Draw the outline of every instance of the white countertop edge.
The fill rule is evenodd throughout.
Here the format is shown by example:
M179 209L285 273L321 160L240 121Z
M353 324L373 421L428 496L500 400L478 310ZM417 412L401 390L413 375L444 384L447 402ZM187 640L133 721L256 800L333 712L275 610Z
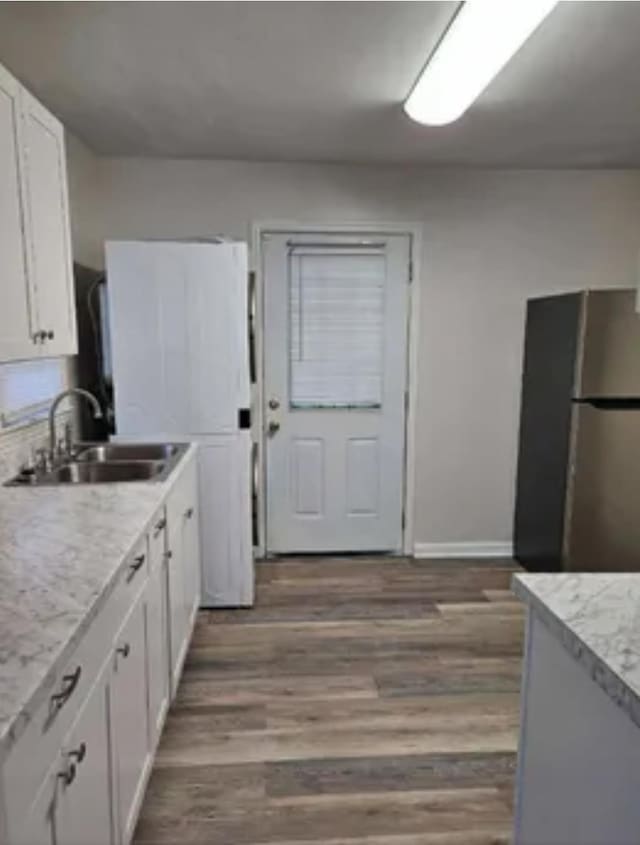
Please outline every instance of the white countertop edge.
M516 573L512 578L511 588L516 596L527 603L545 625L559 640L568 653L584 667L590 677L620 709L624 711L639 728L640 726L640 692L632 686L600 655L587 644L582 636L573 629L567 621L553 611L541 596L537 594L534 587L536 574L520 574ZM615 578L615 573L609 577Z

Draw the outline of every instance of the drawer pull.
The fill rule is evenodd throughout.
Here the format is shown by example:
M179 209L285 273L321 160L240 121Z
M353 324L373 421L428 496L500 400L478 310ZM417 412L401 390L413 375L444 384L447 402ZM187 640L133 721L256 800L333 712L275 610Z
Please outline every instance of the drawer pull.
M67 758L75 760L79 764L81 764L85 758L86 754L87 747L85 742L82 742L78 748L67 753Z
M78 666L73 673L63 676L62 680L63 686L60 692L51 696L51 702L55 709L58 710L64 705L73 693L79 682L81 675L81 666Z
M155 539L159 534L166 526L166 519L163 517L156 523L153 535Z
M130 582L143 565L145 561L145 554L142 554L135 557L133 561L129 566L129 572L127 576L127 582Z
M185 517L186 519L190 519L193 517L194 511L193 507L189 507L185 512Z
M71 785L75 779L77 772L76 766L74 763L70 763L66 770L58 773L57 777L62 780L65 787L67 787Z
M124 645L117 648L116 650L118 654L122 655L122 657L126 659L129 656L130 652L130 647L129 643L125 643Z

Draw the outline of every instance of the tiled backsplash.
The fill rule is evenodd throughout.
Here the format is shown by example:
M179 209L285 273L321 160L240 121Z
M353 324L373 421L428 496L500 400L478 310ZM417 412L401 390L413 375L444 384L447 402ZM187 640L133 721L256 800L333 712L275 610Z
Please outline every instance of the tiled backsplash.
M49 434L47 419L43 420L0 433L0 484L18 472L21 466L32 459L36 449L48 447ZM76 415L70 410L61 412L56 415L56 425L58 436L62 436L65 423L69 422L73 425Z

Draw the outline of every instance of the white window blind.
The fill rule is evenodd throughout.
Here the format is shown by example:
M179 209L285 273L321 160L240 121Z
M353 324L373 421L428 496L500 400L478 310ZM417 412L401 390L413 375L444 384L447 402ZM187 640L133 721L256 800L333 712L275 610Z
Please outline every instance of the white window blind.
M44 360L23 362L0 365L0 428L19 424L25 422L42 414L46 406L66 385L66 367L64 359L48 359Z
M292 408L380 407L382 400L382 381L386 260L383 251L343 250L291 251L290 253L290 403Z

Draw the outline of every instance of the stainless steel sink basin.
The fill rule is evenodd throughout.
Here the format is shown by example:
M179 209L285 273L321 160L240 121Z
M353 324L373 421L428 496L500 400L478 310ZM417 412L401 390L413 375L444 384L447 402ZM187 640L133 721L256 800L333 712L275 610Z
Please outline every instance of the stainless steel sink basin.
M119 461L111 463L105 462L96 463L84 462L72 462L64 464L45 475L40 483L45 484L61 484L106 483L151 480L162 474L165 468L165 463L161 461Z
M160 443L83 443L76 447L74 457L65 460L47 471L41 470L25 470L4 484L7 486L43 486L77 484L99 484L128 482L161 481L166 478L188 448L188 444Z
M180 445L159 443L155 444L147 443L110 443L92 445L84 447L81 444L74 460L78 462L88 462L97 463L119 461L143 461L166 460L177 455L180 449Z

